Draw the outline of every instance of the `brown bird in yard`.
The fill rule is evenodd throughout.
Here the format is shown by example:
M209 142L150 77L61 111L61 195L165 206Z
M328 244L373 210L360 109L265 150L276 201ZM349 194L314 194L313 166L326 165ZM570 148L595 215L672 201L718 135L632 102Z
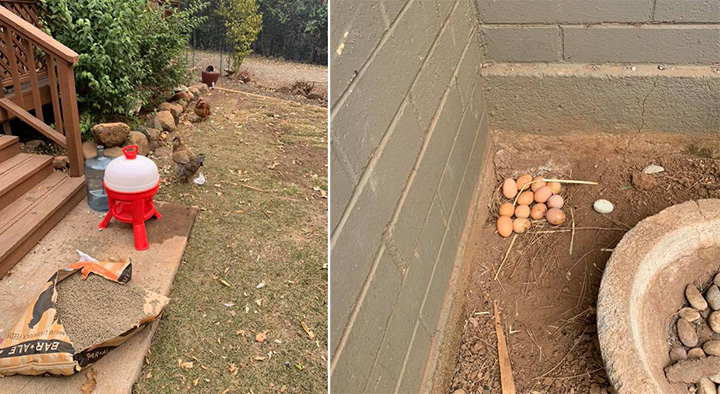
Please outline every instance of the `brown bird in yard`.
M197 101L194 111L197 116L204 119L205 118L209 117L211 115L211 111L209 103L207 103L201 96Z
M188 182L191 177L195 175L203 164L205 158L204 154L193 155L179 137L175 137L173 141L173 153L172 158L176 166L176 173L179 179L183 180L184 182Z

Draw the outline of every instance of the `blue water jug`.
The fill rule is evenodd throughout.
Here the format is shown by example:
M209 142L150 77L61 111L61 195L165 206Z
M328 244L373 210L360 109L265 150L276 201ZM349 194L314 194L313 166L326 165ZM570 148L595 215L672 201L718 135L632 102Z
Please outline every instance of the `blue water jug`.
M97 145L97 155L93 158L86 160L84 164L84 169L86 185L87 202L92 209L98 211L109 211L107 195L103 185L103 181L105 170L111 159L105 156L103 145Z

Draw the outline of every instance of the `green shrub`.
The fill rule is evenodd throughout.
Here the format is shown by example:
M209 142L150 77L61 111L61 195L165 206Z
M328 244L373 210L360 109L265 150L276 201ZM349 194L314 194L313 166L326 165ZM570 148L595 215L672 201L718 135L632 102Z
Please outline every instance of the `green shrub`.
M232 55L233 64L232 69L237 71L236 75L240 76L240 69L242 62L245 57L253 52L251 46L255 41L262 28L263 15L258 14L258 6L255 0L219 0L219 6L217 14L223 18L227 31L227 35L233 45L234 51Z
M184 53L190 32L203 20L194 15L207 5L203 3L195 3L181 12L171 12L165 17L166 11L170 6L169 2L159 5L147 0L42 0L43 10L43 25L53 37L78 53L79 60L75 67L76 87L80 112L84 118L83 123L127 118L142 106L168 94L177 84L186 82L188 74Z

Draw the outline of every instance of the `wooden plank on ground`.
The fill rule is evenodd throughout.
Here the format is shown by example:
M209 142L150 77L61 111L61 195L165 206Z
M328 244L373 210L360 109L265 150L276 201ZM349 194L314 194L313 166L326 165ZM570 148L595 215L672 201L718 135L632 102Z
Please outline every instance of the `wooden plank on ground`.
M12 274L0 279L0 337L11 328L48 278L58 269L77 260L76 248L97 258L109 258L115 256L130 257L134 260L132 281L148 289L165 295L169 294L173 279L178 269L197 210L192 208L174 204L156 203L163 219L148 221L147 228L150 249L143 251L136 251L133 246L133 236L131 226L113 221L102 233L96 229L102 215L90 209L83 200L54 228L37 245L14 269ZM97 386L94 393L129 394L141 371L144 359L157 326L155 322L93 365L97 375ZM79 393L87 370L68 377L37 377L15 376L0 378L0 392L31 394L43 392L62 393Z
M509 354L506 341L497 306L497 301L494 301L494 306L495 324L498 346L498 352L500 373L502 394L516 394L516 392Z

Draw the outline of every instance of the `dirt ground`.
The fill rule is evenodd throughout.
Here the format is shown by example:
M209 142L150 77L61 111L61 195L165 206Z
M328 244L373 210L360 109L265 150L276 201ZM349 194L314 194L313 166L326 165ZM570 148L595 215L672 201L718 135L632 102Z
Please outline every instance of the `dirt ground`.
M200 121L191 109L182 115L178 129L168 135L153 155L161 170L162 184L157 199L195 206L200 209L170 295L171 301L163 316L141 377L134 388L137 393L195 392L200 393L296 393L325 392L327 388L327 110L322 107L269 97L261 97L216 90L204 96L214 114ZM207 181L204 185L177 182L172 161L172 139L179 135L193 152L207 154L202 172Z
M488 198L480 202L478 217L487 219L475 222L466 248L466 258L471 265L468 279L461 346L457 353L457 362L449 393L500 393L499 371L492 302L497 301L507 337L515 382L519 393L596 393L613 392L605 373L596 333L596 298L604 268L614 247L626 232L642 219L680 202L704 198L720 198L720 137L709 135L678 135L668 134L544 136L507 132L495 132L492 165L497 177L484 185ZM518 237L505 262L500 266L513 238L504 239L495 232L498 205L504 200L498 188L506 177L516 177L524 173L599 182L598 186L570 185L563 188L567 222L558 228L537 221L530 231ZM598 198L607 199L615 205L615 211L606 215L596 214L591 205ZM665 167L664 172L632 181L649 163ZM576 229L570 250L572 214Z
M292 99L297 101L317 104L323 106L327 106L328 78L328 66L292 62L274 58L269 58L256 55L251 55L244 59L241 70L249 72L251 80L249 83L244 83L228 78L220 81L219 86L227 87L257 93ZM188 60L191 66L198 74L209 65L220 68L220 51L210 51L196 50L194 56L194 64L192 54L189 54ZM307 99L301 96L293 96L288 90L296 81L306 81L314 85L312 92L318 94L323 99ZM228 69L228 53L222 54L223 70Z

